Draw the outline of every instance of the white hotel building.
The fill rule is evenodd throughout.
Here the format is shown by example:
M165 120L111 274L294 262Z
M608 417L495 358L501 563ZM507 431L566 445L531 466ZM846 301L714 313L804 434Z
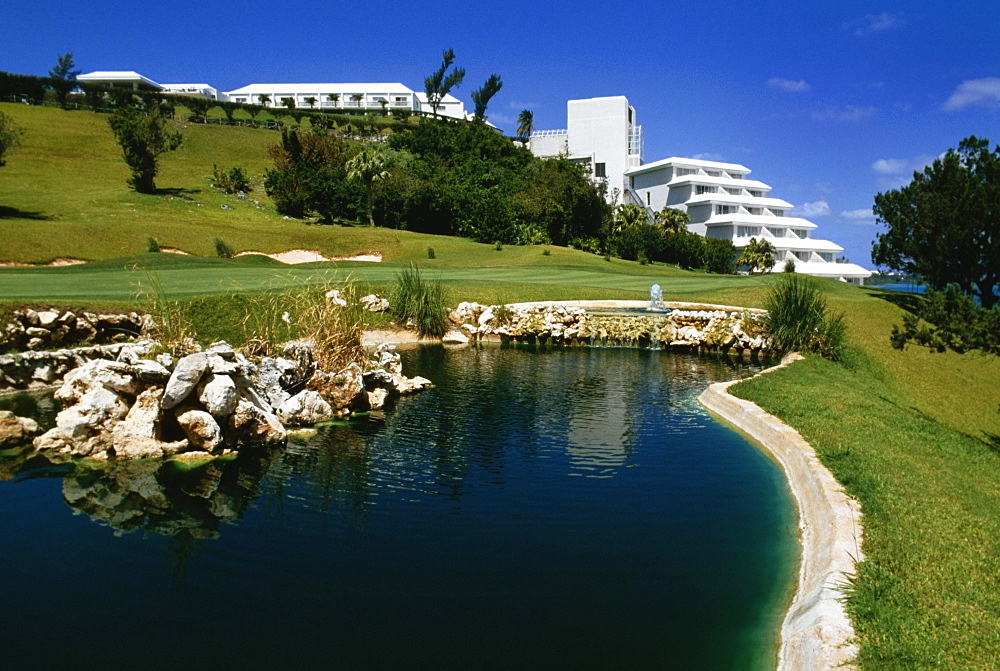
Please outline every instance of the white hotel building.
M740 249L752 238L769 241L776 250L776 267L780 269L787 260L794 261L796 272L862 284L872 273L861 266L836 261L842 247L830 241L812 237L817 225L803 218L789 215L792 204L769 195L771 186L747 177L751 169L736 164L674 157L642 164L641 126L636 125L635 111L623 96L568 101L566 130L533 132L529 140L530 149L538 156L565 155L589 166L595 178L607 180L609 198L635 203L643 207L652 218L655 212L669 206L686 212L691 220L687 228L699 235L729 239Z

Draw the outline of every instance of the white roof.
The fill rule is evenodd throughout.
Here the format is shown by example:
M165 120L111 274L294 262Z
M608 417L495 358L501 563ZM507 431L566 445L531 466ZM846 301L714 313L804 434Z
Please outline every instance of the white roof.
M756 180L744 179L736 179L724 177L716 177L695 174L697 175L687 175L677 176L671 179L666 186L675 187L683 183L687 183L725 186L734 187L740 187L748 189L759 189L769 191L771 190L770 185L764 183Z
M781 207L792 208L792 204L778 198L731 195L727 193L709 193L696 196L686 201L685 205L689 206L708 203L741 205L746 206L775 207Z
M831 241L811 238L803 239L792 237L782 237L778 238L759 235L755 236L742 236L733 238L733 244L738 247L742 247L748 244L751 237L770 242L778 250L803 251L830 252L841 252L844 248Z
M872 272L856 264L851 263L807 262L795 261L795 269L797 273L830 278L867 278L871 276Z
M449 103L453 104L462 102L460 100L450 94L446 94L442 99L442 103ZM426 93L422 92L416 92L416 96L419 101L423 104L427 104L427 97Z
M711 161L689 158L669 157L671 158L664 159L627 170L625 175L633 175L664 168L669 166L684 167L694 167L718 170L724 170L728 172L734 172L742 174L749 174L750 169L738 164Z
M232 91L225 92L226 95L243 95L270 94L276 92L286 92L295 94L308 93L326 94L331 93L361 93L365 94L376 93L415 93L401 83L396 83L254 83Z
M79 75L76 80L85 82L92 81L140 81L153 87L162 88L160 85L148 78L134 71L96 71L90 73Z
M724 215L713 215L704 222L708 225L733 224L739 224L762 225L775 228L815 229L819 227L811 221L797 217L779 217L772 215L756 215L741 213Z

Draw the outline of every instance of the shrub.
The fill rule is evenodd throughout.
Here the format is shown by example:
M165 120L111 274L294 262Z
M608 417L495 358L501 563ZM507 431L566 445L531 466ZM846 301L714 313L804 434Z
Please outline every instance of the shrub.
M224 240L220 238L214 238L214 246L217 256L221 258L233 258L235 255L234 249Z
M396 284L390 299L390 311L399 322L404 324L412 320L414 328L423 336L439 337L445 334L447 309L442 285L438 282L427 282L423 280L417 267L412 265L404 270L396 277Z
M768 311L767 323L773 346L780 351L810 351L833 360L840 360L846 345L846 324L843 314L828 315L826 301L811 279L795 274L787 274L772 288L765 299L765 307Z
M729 239L706 237L704 240L705 270L711 273L724 274L735 274L736 270L735 262L738 254L735 246Z
M783 270L784 273L794 273L796 268L794 260L789 259L784 263Z
M151 236L147 236L146 241L146 248L147 252L154 253L160 252L160 246L158 242L155 238Z
M547 256L551 256L551 249L547 248L544 248L542 252L542 255Z
M498 251L503 251L503 246L501 242L497 241L495 244L495 250Z
M252 188L246 175L242 169L238 167L234 167L228 172L213 165L213 185L218 189L227 194L245 193L251 191Z
M427 258L430 259L435 259L436 257L436 253L434 247L428 245L427 250Z

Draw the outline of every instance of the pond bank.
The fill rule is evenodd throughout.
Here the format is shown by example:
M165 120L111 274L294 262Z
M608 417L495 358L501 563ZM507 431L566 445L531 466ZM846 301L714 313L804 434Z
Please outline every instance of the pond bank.
M753 403L731 396L727 390L735 381L712 384L698 399L701 404L762 446L778 462L785 474L798 509L802 553L797 588L782 625L778 668L782 670L854 668L850 661L857 655L854 631L841 602L844 595L842 587L863 557L861 549L862 539L861 511L856 501L847 496L841 486L819 460L814 450L799 433ZM787 356L781 365L787 365L797 359Z

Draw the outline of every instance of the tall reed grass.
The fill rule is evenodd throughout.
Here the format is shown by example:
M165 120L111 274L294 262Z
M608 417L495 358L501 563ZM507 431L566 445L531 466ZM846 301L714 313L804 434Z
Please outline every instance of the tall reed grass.
M390 300L390 311L401 324L411 324L423 336L439 337L445 334L446 326L447 305L441 282L429 282L424 279L415 264L399 272Z

